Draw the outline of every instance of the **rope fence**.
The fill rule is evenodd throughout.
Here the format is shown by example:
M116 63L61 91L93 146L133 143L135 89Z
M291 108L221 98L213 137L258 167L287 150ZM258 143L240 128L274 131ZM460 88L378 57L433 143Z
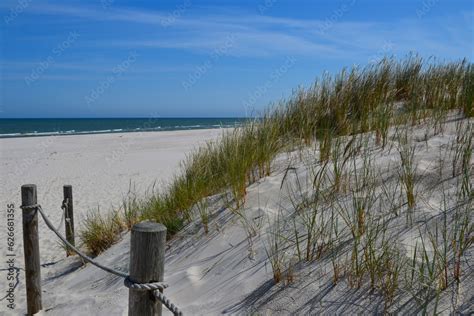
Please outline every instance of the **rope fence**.
M23 190L25 186L22 186L22 206L19 207L23 210L24 224L25 229L25 218L37 225L37 214L40 214L48 228L71 250L87 262L106 272L125 279L123 285L133 291L128 295L132 295L135 292L151 292L155 298L176 316L182 316L183 314L179 308L174 304L162 293L169 285L161 281L151 282L138 282L132 276L125 272L111 268L101 264L88 256L80 250L63 236L47 217L40 204L36 203L26 204L23 198ZM29 297L32 292L39 292L37 291L31 291L32 286L30 284L27 272L27 292L28 314L33 314L41 309L41 294L39 294L39 305L37 302L36 307L30 306L30 301ZM61 207L63 211L63 217L61 221L61 225L65 216L66 223L66 232L71 222L65 214L70 204L69 200L65 199ZM29 246L25 242L25 271L29 271L28 263L26 260L29 251ZM33 254L37 253L37 260L39 265L39 246L38 249L34 249ZM129 315L135 313L129 305ZM151 256L145 255L149 261L155 259ZM35 279L36 287L40 287L39 281ZM131 246L130 256L133 257L133 247ZM161 250L164 258L164 244ZM154 223L142 222L145 225ZM36 236L38 231L37 228L32 230L36 232ZM133 259L130 259L132 270ZM161 308L160 306L158 314L161 315ZM141 315L143 312L137 312L136 315ZM160 228L165 226L159 224L154 224L160 226ZM32 301L38 301L37 296ZM164 265L164 260L157 260L162 261L161 265ZM24 239L31 236L24 235ZM166 237L166 228L164 228L164 232ZM36 198L36 192L32 195ZM33 188L31 185L26 188ZM133 238L133 228L132 229L132 240ZM36 185L33 190L36 191ZM143 231L147 233L151 231ZM39 274L39 266L38 268L38 276ZM162 266L160 270L164 270ZM156 245L151 246L156 248Z

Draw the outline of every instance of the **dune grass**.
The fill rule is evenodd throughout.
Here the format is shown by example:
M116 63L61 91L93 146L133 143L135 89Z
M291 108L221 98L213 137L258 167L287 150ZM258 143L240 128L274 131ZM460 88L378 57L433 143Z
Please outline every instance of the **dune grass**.
M103 215L98 208L96 211L89 212L84 220L83 224L86 229L83 229L80 233L80 238L82 242L87 248L92 255L97 255L107 249L118 240L121 232L126 228L123 224L123 218L116 211L106 215Z
M301 261L312 262L312 269L326 271L329 263L333 271L332 282L337 285L342 278L350 288L366 289L383 297L383 313L396 313L392 307L395 301L399 307L407 301L412 301L421 314L436 314L442 295L446 297L447 289L452 286L453 312L458 306L456 302L462 295L459 290L461 281L467 272L466 262L470 257L466 254L474 242L472 179L472 122L460 119L456 124L456 134L450 138L452 145L441 146L440 158L456 160L456 175L448 168L444 168L444 177L432 178L417 172L415 154L420 152L420 147L416 150L412 139L421 126L410 126L412 122L409 116L408 125L393 129L391 140L399 146L395 156L395 165L389 163L381 169L372 160L374 154L384 155L390 152L375 141L371 144L374 134L368 133L334 139L331 154L331 162L323 161L314 164L318 151L302 158L311 161L302 161L302 169L309 172L313 178L307 183L302 183L299 178L288 180L285 174L282 181L290 188L288 193L291 204L287 217L294 219L285 227L273 226L270 234L273 246L269 260L293 255ZM423 180L435 186L441 196L439 205L431 205L427 198L433 192L421 192L418 199L415 187ZM333 171L344 158L348 159L343 172L348 190L337 190L333 185L338 174ZM411 258L408 250L412 247L399 238L409 231L409 240L417 241ZM437 122L429 121L429 128L434 131L439 127ZM291 171L298 175L297 168L291 166ZM402 216L403 212L407 215L406 224ZM319 250L305 253L304 249ZM274 277L275 283L282 280ZM444 182L454 180L450 185ZM329 185L331 190L323 190ZM429 210L423 209L422 204Z
M326 73L307 89L300 89L291 97L244 125L224 132L219 141L209 142L188 156L182 164L181 168L169 186L139 201L135 200L125 204L127 211L123 215L119 214L109 217L95 213L86 219L81 237L84 244L92 253L97 254L115 242L122 229L129 229L132 224L141 220L150 220L162 223L167 226L169 235L176 234L193 216L192 208L206 197L219 193L228 192L232 198L228 206L237 210L245 201L247 186L270 174L272 161L278 153L305 145L319 143L321 160L337 159L339 154L331 156L331 150L344 151L333 145L333 138L343 135L352 135L363 132L375 131L379 144L386 145L388 127L393 124L408 123L415 124L435 113L439 121L451 110L458 110L467 117L474 116L474 67L466 60L449 63L438 63L434 61L426 61L412 54L400 62L390 57L364 68L356 67L345 69L333 76ZM342 174L346 162L341 158L336 174L335 188L339 190L343 179Z

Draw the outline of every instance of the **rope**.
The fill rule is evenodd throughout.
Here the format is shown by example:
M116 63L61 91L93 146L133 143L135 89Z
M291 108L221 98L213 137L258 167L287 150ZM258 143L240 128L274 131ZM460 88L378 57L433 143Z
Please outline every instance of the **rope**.
M91 258L86 255L71 244L57 231L49 220L44 213L41 206L38 204L32 205L26 207L28 209L37 209L43 218L48 228L54 232L60 240L64 242L66 245L72 249L81 257L86 261L105 271L120 277L126 278L128 276L126 273L106 267L95 261ZM23 206L20 208L24 209L26 208Z
M135 290L145 291L158 290L162 291L169 286L168 285L168 284L162 282L144 283L137 283L132 280L131 280L128 275L124 280L124 286L130 289Z
M25 206L19 206L23 210L37 210L41 215L44 220L47 227L55 233L59 239L76 252L81 258L106 272L113 274L120 277L124 278L124 286L132 290L147 291L153 291L154 296L176 316L182 316L183 314L176 305L173 304L161 291L168 287L168 284L162 282L140 283L133 281L128 274L124 273L124 272L107 267L93 260L67 241L54 227L43 211L41 205L37 204Z
M67 227L68 230L69 228L69 231L72 231L71 222L71 218L67 217L66 218L66 213L68 217L70 214L68 213L69 203L69 198L65 198L62 203L61 208L63 211L63 215L62 219L66 219L65 220ZM61 223L60 226L62 224L62 220L61 219ZM59 231L59 228L56 229Z
M61 207L62 211L62 214L60 222L57 227L57 228L55 229L59 231L60 227L61 227L64 220L65 220L66 210L67 206L64 206L64 202L66 201L63 201L63 203ZM66 224L68 221L68 219L66 219Z
M164 305L176 316L182 316L183 314L176 305L175 305L161 292L157 290L156 289L153 293L156 298Z
M69 202L69 198L67 198L63 200L61 207L63 210L66 210L68 207Z

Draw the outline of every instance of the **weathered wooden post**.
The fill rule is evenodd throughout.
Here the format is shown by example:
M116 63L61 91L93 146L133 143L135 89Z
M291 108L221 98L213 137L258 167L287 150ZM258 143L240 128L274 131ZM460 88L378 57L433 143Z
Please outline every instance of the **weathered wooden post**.
M64 213L65 219L65 232L66 240L75 247L74 219L73 212L73 202L72 185L63 185L63 195L64 199L63 202L63 207L65 214ZM74 254L73 250L66 246L66 252L67 256Z
M27 313L30 315L37 313L42 309L41 294L41 283L40 260L38 229L38 212L36 208L28 208L28 206L32 206L37 204L37 198L36 185L28 184L21 187L22 206L24 207L22 211L23 233L23 239L26 283L27 305Z
M164 225L147 221L139 223L133 226L131 231L130 254L130 279L135 282L140 283L162 282L164 277L164 264L166 236L166 228ZM155 298L151 291L144 291L129 289L129 316L136 316L161 315L162 311L162 305L160 301Z

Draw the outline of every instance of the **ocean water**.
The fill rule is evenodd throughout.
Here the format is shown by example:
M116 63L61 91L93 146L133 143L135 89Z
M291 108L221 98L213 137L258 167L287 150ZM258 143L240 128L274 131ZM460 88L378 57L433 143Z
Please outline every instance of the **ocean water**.
M28 137L54 135L98 134L103 133L140 132L153 131L169 131L180 130L203 129L226 127L234 127L243 123L247 119L241 118L76 118L72 119L0 119L0 138L21 137Z

